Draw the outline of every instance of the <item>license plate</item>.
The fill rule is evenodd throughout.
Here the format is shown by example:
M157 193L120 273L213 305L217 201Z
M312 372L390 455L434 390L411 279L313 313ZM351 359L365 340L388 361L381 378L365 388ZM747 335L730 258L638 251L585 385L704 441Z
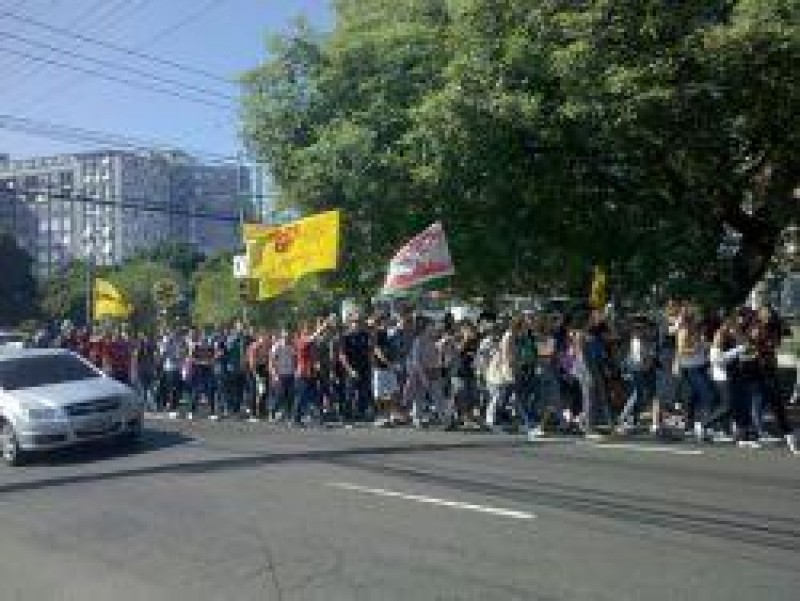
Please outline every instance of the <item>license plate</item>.
M102 433L110 429L113 424L113 418L110 416L105 416L97 418L87 420L80 425L80 430Z

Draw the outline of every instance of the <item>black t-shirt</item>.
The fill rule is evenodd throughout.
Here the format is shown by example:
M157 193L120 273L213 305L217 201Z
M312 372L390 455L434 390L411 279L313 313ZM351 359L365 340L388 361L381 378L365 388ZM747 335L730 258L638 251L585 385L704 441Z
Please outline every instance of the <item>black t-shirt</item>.
M349 363L350 367L360 374L368 373L370 369L370 341L369 334L364 331L357 331L345 334L342 339L342 350Z
M478 352L479 342L477 338L470 338L459 343L459 350L457 358L457 375L462 378L469 378L475 376L475 360Z
M390 369L392 360L392 346L389 339L388 332L384 329L378 329L375 333L375 348L388 360L384 361L378 357L377 352L374 357L374 365L376 369Z

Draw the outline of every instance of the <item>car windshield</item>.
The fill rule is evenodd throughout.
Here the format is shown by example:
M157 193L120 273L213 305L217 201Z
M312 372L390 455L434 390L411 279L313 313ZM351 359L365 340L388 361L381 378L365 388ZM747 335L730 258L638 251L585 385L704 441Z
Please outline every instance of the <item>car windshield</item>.
M0 361L0 388L7 390L16 390L85 380L100 377L95 371L76 357L66 354L46 355L12 358Z
M0 333L0 346L10 344L19 344L24 342L25 340L23 336L18 334L8 333Z

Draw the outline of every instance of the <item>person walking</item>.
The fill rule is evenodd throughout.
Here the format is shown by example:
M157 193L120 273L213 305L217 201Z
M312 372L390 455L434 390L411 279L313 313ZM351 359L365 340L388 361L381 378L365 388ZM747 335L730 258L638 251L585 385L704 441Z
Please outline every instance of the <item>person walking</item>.
M742 402L739 361L747 348L737 340L734 321L727 320L722 323L713 337L709 353L711 378L716 392L717 406L703 423L704 431L714 427L719 432L715 438L715 442L723 442L734 441L736 432L746 427L747 421L743 411Z
M376 415L375 426L387 426L391 424L391 416L394 403L398 390L397 374L394 368L393 349L390 340L386 315L378 314L371 321L369 325L372 335L372 347L373 351L372 364L372 384Z
M494 430L498 428L497 424L498 410L512 404L515 412L522 420L524 429L529 436L535 435L530 426L530 418L529 413L518 393L519 387L519 363L518 350L516 341L521 332L522 321L518 316L511 320L501 337L497 350L490 361L487 377L487 383L489 387L490 401L486 413L486 422L488 427Z
M147 408L152 411L160 411L161 407L154 389L156 378L156 349L151 337L145 334L141 334L133 340L131 358L131 381L135 389Z
M646 407L651 407L651 432L657 432L659 424L658 404L655 399L656 387L656 343L648 324L642 319L637 319L633 325L628 345L627 364L632 381L632 392L618 419L618 430L625 433L637 424L640 411Z
M270 420L278 420L280 410L280 420L290 424L293 413L295 390L295 376L297 368L297 360L296 351L288 329L283 329L273 344L270 353L270 372L274 389L270 411Z
M413 425L419 429L430 420L430 404L439 405L437 380L441 377L441 369L438 351L436 345L435 323L421 316L415 318L416 333L408 359L406 385L404 391L405 404L411 408L411 416Z
M270 357L272 345L269 337L265 331L260 331L256 337L247 348L247 365L249 373L250 421L258 421L267 411L267 402L270 397Z
M306 323L301 328L295 341L296 369L296 400L293 418L295 424L300 425L304 418L311 420L314 415L320 415L320 396L319 383L316 370L318 350L317 343L323 332L323 326Z
M159 344L157 359L160 365L161 377L161 383L160 387L163 400L163 405L170 413L170 417L174 419L178 416L178 410L183 391L182 370L186 353L185 348L176 334L169 332L164 334Z
M345 418L351 420L367 420L372 411L371 384L371 378L372 352L370 335L364 326L363 318L359 314L355 313L350 317L347 331L342 338L339 359L344 372L345 380Z
M583 430L586 438L595 439L602 436L597 429L597 417L601 396L598 390L601 386L600 379L600 370L594 355L590 351L590 334L583 330L575 330L572 335L572 353L573 359L572 368L581 390L583 423Z
M678 366L682 376L689 386L691 407L687 411L687 423L693 423L693 433L696 441L702 443L705 439L706 433L703 427L703 422L711 412L714 398L711 382L708 373L708 352L703 339L703 333L695 316L692 312L686 312L679 326L677 334L677 356Z
M456 343L456 363L452 378L452 387L455 405L455 409L459 419L462 424L475 416L475 412L479 409L479 403L477 381L477 369L476 364L479 342L476 328L470 322L463 322L460 328Z

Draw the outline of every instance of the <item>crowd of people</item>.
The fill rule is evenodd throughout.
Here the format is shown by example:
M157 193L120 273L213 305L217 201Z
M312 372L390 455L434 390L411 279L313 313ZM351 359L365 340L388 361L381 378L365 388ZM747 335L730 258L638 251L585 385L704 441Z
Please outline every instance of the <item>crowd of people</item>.
M783 441L792 453L798 454L796 438L787 415L786 402L795 402L779 392L776 353L785 329L773 311L741 309L728 315L707 315L687 303L671 302L661 314L612 319L599 309L583 319L562 315L522 314L477 320L433 319L407 310L393 316L379 311L367 316L354 313L343 323L333 315L279 331L255 330L239 323L215 330L177 329L152 337L66 328L47 343L78 352L110 376L135 386L151 410L177 418L269 420L299 426L330 422L372 422L384 426L407 424L417 427L523 429L531 439L551 432L574 433L597 439L612 432L623 435L644 430L660 436L682 429L698 442L733 442L756 449L767 441Z

